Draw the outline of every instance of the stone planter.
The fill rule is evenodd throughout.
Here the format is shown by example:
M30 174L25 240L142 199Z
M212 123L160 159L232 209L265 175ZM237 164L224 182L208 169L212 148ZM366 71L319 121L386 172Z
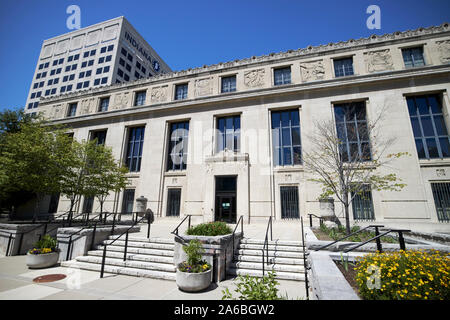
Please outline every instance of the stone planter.
M58 261L59 256L59 252L50 252L52 253L42 254L33 254L27 253L26 262L27 266L31 269L48 268L54 266Z
M201 273L189 273L180 271L177 267L176 276L176 283L180 290L188 292L196 292L201 291L209 287L212 281L212 269Z

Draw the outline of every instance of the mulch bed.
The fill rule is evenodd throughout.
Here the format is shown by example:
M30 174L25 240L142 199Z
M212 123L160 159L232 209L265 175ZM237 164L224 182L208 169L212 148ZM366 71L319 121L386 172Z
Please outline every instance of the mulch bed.
M358 286L356 280L357 271L355 270L353 265L349 264L348 265L348 271L346 271L344 267L340 262L336 261L334 261L337 266L347 281L354 290L357 295L362 299L361 295L360 297Z

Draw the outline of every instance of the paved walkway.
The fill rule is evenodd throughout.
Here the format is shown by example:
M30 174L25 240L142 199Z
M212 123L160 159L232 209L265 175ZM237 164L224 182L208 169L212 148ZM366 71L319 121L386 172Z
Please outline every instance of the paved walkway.
M129 276L106 274L104 278L100 280L98 272L61 267L55 267L46 269L34 270L26 268L26 256L0 257L0 300L13 300L17 299L34 300L40 299L73 300L96 300L100 299L113 300L131 299L136 300L220 300L223 296L222 292L226 287L237 297L234 292L235 286L233 277L217 284L212 284L206 291L199 293L186 293L179 290L175 281L133 277ZM273 229L273 238L284 240L301 240L300 222L276 222ZM278 287L281 295L286 296L290 299L305 299L305 287L304 282L282 280L278 280L280 284ZM151 237L170 238L170 233L179 223L180 219L158 219L151 227ZM244 231L245 237L263 239L266 231L267 223L256 223L251 225L244 225ZM67 276L65 279L49 283L33 283L34 278L49 274L63 274ZM147 233L147 227L143 225L139 235L146 237ZM186 228L183 227L180 232Z

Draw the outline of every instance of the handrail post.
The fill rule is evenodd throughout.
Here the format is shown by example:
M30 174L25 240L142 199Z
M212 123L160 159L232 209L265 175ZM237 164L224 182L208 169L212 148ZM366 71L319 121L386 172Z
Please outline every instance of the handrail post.
M270 240L273 241L273 227L272 223L273 225L272 219L272 215L270 218L270 232L271 230L270 236Z
M23 235L25 234L21 233L20 235L19 246L18 251L18 255L20 255L23 241Z
M89 218L90 214L91 213L87 212L86 221L86 226L87 226L89 222Z
M12 233L10 233L7 247L5 254L5 256L8 256L9 255L10 247L12 239Z
M90 245L91 251L94 246L95 240L95 239L97 224L97 222L95 222L93 232L91 243L91 247Z
M115 225L116 217L116 213L113 214L113 219L112 230L111 235L114 235Z
M242 238L244 234L243 229L243 216L241 216L241 236Z
M300 217L301 221L301 229L302 237L303 255L303 262L305 273L305 281L306 297L308 301L309 299L309 292L308 273L308 269L306 255L305 249L304 232L303 222L303 218L302 216Z
M72 234L69 238L68 248L67 251L66 258L67 262L69 260L69 256L71 248L72 240Z
M188 220L188 229L190 229L191 225L191 215L187 216L189 217Z
M147 222L148 226L147 235L147 239L150 239L150 233L151 223L150 214L147 214Z
M128 240L128 230L126 233L125 245L124 252L124 257L123 261L126 261L127 250Z
M400 249L404 251L406 250L405 241L403 235L403 231L399 230L398 232L397 230L399 237L399 239Z
M264 277L265 272L264 259L265 261L264 251L264 247L262 250L262 276Z
M381 242L380 237L377 237L380 235L379 231L378 226L375 226L375 235L377 236L376 241L377 249L381 254L382 250L382 246Z
M312 214L309 214L310 225L311 229L313 227L312 220Z
M104 269L106 256L106 250L107 246L105 243L103 250L102 262L100 274L100 278L103 278L104 273Z

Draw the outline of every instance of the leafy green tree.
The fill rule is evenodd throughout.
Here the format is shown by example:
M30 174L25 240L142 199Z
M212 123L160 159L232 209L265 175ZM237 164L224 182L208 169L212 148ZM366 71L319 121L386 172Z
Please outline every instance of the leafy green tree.
M36 209L34 213L35 218L38 213L39 207L44 196L49 194L58 193L60 189L60 182L67 168L72 166L72 144L63 127L57 126L52 126L40 119L28 120L17 123L11 116L12 120L9 125L5 126L7 129L2 132L0 144L0 186L1 194L12 192L23 191L31 193L36 197Z

